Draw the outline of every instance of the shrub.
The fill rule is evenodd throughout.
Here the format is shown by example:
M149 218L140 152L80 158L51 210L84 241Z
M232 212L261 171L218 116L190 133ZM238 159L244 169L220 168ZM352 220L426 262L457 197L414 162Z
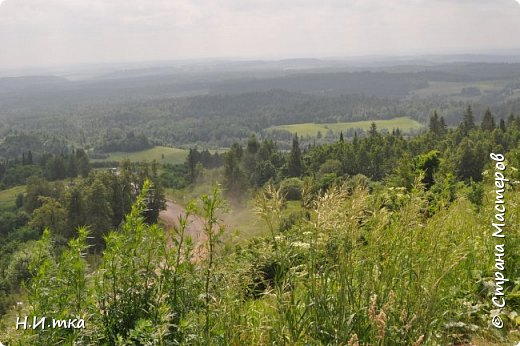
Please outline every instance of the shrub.
M280 188L282 196L285 196L285 199L291 201L297 200L301 200L302 196L303 182L298 178L290 178L283 180L280 184Z

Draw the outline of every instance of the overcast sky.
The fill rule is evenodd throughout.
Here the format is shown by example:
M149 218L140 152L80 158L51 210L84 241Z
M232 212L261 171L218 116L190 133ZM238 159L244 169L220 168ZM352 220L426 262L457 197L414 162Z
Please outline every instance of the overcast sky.
M271 58L308 57L340 57L372 55L452 54L457 53L500 53L520 50L520 4L513 0L257 0L0 0L0 67L32 65L204 58Z

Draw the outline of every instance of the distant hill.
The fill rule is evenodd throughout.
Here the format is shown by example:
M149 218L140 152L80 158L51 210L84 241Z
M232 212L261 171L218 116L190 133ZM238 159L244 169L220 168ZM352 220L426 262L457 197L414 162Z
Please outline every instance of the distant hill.
M42 88L50 86L54 87L55 86L68 84L69 82L66 78L54 76L26 76L22 77L8 77L0 78L0 93L10 92L15 91L25 91L32 88Z
M425 124L435 109L449 126L459 123L467 105L472 105L477 123L489 106L496 119L506 119L510 113L520 114L520 63L502 63L490 58L488 62L451 62L439 63L436 57L423 57L419 59L395 59L385 62L377 59L356 61L343 60L295 59L275 61L206 61L153 65L118 66L89 78L69 80L58 76L0 78L0 139L20 132L43 134L60 139L61 146L98 146L107 131L113 129L144 134L155 145L199 145L215 147L229 147L235 140L245 140L253 133L267 135L266 129L273 126L307 123L335 123L392 119L397 116L410 118ZM10 145L9 150L17 150L17 145Z

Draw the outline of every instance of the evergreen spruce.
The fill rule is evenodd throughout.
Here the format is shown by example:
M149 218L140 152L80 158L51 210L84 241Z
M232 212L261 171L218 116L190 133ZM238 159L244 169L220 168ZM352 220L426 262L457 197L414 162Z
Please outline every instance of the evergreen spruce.
M488 108L485 113L482 121L481 126L482 130L491 132L492 131L495 129L495 123L494 118L491 113L490 109Z
M288 167L288 177L297 177L301 176L302 172L302 164L301 151L299 145L298 136L296 133L293 138L292 144L292 148L289 156Z
M463 119L459 127L459 128L464 136L465 135L471 130L475 128L474 118L472 109L470 105L469 105L466 110L464 114Z

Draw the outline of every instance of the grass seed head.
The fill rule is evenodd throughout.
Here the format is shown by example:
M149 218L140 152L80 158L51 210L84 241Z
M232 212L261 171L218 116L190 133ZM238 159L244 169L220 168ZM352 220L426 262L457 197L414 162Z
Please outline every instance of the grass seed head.
M349 346L359 346L359 340L357 334L353 334L347 344Z

